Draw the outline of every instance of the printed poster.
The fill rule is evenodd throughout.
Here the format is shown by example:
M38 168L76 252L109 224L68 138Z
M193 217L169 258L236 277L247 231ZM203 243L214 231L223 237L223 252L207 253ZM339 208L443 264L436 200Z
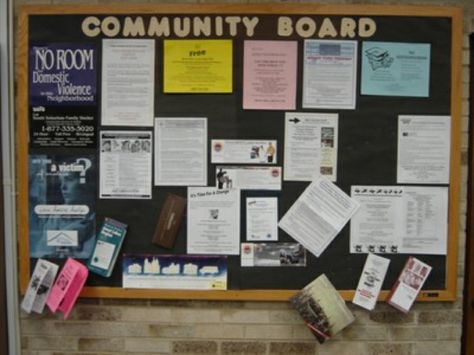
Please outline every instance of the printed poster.
M244 190L281 190L281 178L282 174L281 167L276 166L272 167L262 166L226 166L216 165L216 185L219 190L234 188Z
M232 40L164 40L164 93L232 93L232 70L233 66L232 55Z
M308 186L286 213L281 219L279 223L279 227L297 241L318 258L338 234L349 220L359 208L359 204L356 200L351 198L342 190L326 178L321 176Z
M240 229L240 190L234 189L222 190L218 190L214 187L188 187L187 204L187 254L204 254L235 255L239 255Z
M357 61L357 41L325 40L305 40L304 45L303 91L303 108L347 109L355 109L356 101Z
M211 163L216 163L251 164L273 164L277 163L277 140L245 140L241 139L237 140L225 139L211 139L211 145L212 149L211 154Z
M411 186L358 186L351 186L351 197L360 204L360 208L351 221L350 249L351 253L365 253L369 252L443 255L447 254L448 226L448 187L425 186L421 187Z
M245 109L282 110L295 110L296 102L297 62L297 41L278 41L244 40L243 107Z
M312 181L320 175L323 175L332 181L336 181L337 175L338 130L338 114L332 113L315 113L287 112L285 115L285 135L284 158L284 180L289 181Z
M123 277L122 279L124 288L143 288L166 289L227 290L227 258L223 256L201 256L179 255L152 255L124 254L122 262Z
M64 258L69 257L85 259L90 257L95 243L95 231L96 167L94 155L44 155L30 155L29 162L29 213L30 257L37 258Z
M400 115L398 119L398 138L397 161L397 183L420 184L448 184L450 175L451 120L451 116L429 116L407 115Z
M207 165L208 153L208 145L207 118L203 117L160 117L155 119L155 136L156 140L154 157L155 171L154 184L162 186L206 186L208 169Z
M247 241L278 241L278 197L246 197L246 235Z
M45 43L31 46L29 52L29 124L30 148L95 148L97 131L97 50L95 45L90 43Z
M87 43L47 43L39 45L31 45L29 53L29 101L31 106L71 106L96 105L96 86L97 52L95 44Z
M302 245L297 243L241 243L241 267L293 267L306 266L306 251Z
M104 39L102 43L102 92L101 113L102 125L123 126L153 126L154 108L155 56L155 39Z
M152 195L152 131L101 131L100 136L101 151L100 152L100 198L105 199L151 199Z
M362 95L396 96L417 97L429 97L430 70L430 55L431 45L428 43L407 43L385 42L363 42L362 47L362 67L361 90Z

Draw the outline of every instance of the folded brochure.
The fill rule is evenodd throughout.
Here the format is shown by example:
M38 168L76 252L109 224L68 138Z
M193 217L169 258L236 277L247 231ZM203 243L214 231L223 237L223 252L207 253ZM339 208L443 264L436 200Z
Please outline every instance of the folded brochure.
M325 275L323 273L289 300L300 314L308 327L320 343L323 343L335 335L354 321L354 317L337 291Z

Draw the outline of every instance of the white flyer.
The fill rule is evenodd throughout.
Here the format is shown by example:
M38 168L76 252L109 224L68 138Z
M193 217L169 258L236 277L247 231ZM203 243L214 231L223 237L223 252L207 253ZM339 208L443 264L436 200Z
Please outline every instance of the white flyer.
M25 295L20 307L28 313L32 311L38 313L42 313L48 296L55 279L58 269L58 265L55 264L43 259L38 259L34 271L32 275Z
M214 187L188 187L188 194L187 219L187 254L196 254L239 255L240 251L240 190L236 189L231 189L219 190Z
M422 287L432 269L432 267L413 257L409 257L398 279L392 288L387 301L390 305L405 313L409 311Z
M326 248L342 229L357 210L359 206L358 202L351 198L343 191L325 177L321 176L318 179L311 183L291 207L279 222L279 227L300 243L307 249L316 256L319 257Z
M346 109L355 109L356 103L357 59L357 41L327 40L305 40L304 47L303 88L303 108Z
M152 195L152 131L100 131L100 198L105 199L151 199Z
M285 134L284 157L284 181L314 181L319 175L323 175L336 182L337 174L338 130L338 114L330 113L315 113L287 112L285 115Z
M102 125L125 126L153 126L154 109L155 51L155 39L103 39L102 46L102 100L101 109Z
M354 297L352 301L353 303L362 307L368 310L372 310L375 308L377 300L391 260L372 254L368 254Z
M398 119L397 183L424 184L449 184L450 167L451 116L430 116L400 115Z
M399 253L401 246L401 236L405 229L406 218L406 214L403 209L404 203L404 188L401 186L360 186L351 186L351 197L360 204L360 208L351 219L350 226L350 243L351 253L366 253L370 252L385 253Z
M246 225L247 229L246 234L247 241L278 241L278 197L246 197Z
M401 249L403 253L412 254L422 254L443 255L447 255L448 231L448 187L421 187L409 186L405 187L404 209L406 212L406 229L402 235L402 244Z
M237 140L213 139L211 142L211 163L226 163L249 164L273 164L277 163L277 140Z
M351 221L350 245L351 253L365 253L369 252L388 253L446 255L447 251L448 222L448 187L386 186L351 186L351 197L360 203L360 208Z
M155 119L155 135L156 139L155 152L155 185L166 186L207 186L207 118L199 117L181 117L177 118L173 117L161 117Z
M243 190L281 190L281 167L232 166L216 166L216 185L218 189L237 188Z

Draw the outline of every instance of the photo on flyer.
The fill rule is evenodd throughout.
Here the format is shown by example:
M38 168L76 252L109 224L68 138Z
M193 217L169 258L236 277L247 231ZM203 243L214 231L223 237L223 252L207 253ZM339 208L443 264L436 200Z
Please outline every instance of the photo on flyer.
M95 223L96 169L94 155L29 155L29 213L30 257L37 258L43 257L54 258L62 258L71 257L85 259L90 257L95 241Z

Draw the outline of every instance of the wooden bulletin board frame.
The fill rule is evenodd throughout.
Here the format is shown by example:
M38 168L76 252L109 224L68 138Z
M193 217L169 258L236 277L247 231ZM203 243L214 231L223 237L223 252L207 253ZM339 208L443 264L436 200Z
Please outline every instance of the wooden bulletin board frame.
M451 19L451 71L450 96L452 124L451 129L451 160L450 165L448 247L446 262L446 289L423 291L419 294L418 301L452 301L456 299L457 276L460 177L461 75L462 41L462 13L459 8L449 7L354 5L305 5L301 4L255 5L159 5L91 6L87 5L63 6L25 6L21 8L18 24L17 83L18 90L17 107L17 162L16 166L18 193L18 209L17 213L19 242L20 280L21 292L26 291L30 274L30 264L28 240L28 114L28 51L29 17L36 15L53 15L58 16L75 14L79 15L96 14L124 15L145 14L229 14L321 15L384 16L402 17L407 16L423 18L428 17ZM196 291L139 289L125 289L117 287L86 287L81 294L82 297L115 298L205 299L210 300L254 300L277 301L286 300L294 294L295 290L256 290ZM354 290L340 290L342 297L347 300L353 299ZM385 299L389 291L382 291L379 300Z

